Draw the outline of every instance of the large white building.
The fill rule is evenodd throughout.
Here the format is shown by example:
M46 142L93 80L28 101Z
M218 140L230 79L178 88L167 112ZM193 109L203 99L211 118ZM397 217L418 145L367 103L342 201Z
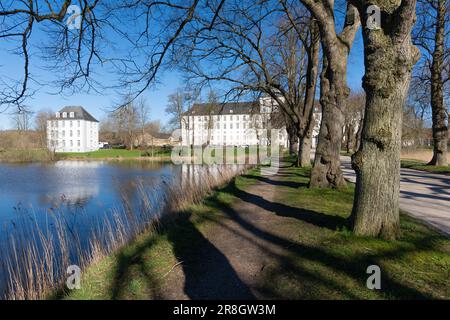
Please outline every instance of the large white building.
M286 130L284 126L277 126L277 121L273 118L277 113L276 106L271 98L261 98L259 101L238 103L212 104L208 103L202 104L194 104L192 108L182 116L182 146L189 146L191 145L232 146L267 145L269 140L268 133L273 129L280 128L278 140L281 145L286 147L288 143L287 134Z
M64 108L55 114L52 118L47 121L47 144L49 149L56 152L87 152L99 150L99 122L82 107L76 106L70 106Z

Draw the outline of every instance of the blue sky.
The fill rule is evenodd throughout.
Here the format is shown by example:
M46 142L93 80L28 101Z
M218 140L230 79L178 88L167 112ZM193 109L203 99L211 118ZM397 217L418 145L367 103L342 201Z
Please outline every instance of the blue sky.
M67 95L53 94L58 89L46 83L50 83L56 76L44 68L44 62L40 59L39 55L36 51L32 53L31 72L33 77L38 83L32 84L32 88L38 91L32 97L27 100L25 104L29 106L32 111L47 110L56 111L67 105L81 105L87 109L93 116L100 120L106 116L107 112L119 99L118 95L113 91L105 91L101 94L84 92L73 95ZM151 109L150 120L160 120L163 125L168 121L167 116L164 111L167 104L168 95L174 92L178 88L183 86L183 81L181 75L173 71L159 74L159 83L155 86L145 92L145 97ZM348 63L348 85L353 90L361 90L361 80L364 73L363 54L363 46L362 42L361 31L359 31L350 55ZM3 81L6 79L20 79L22 71L22 61L19 59L10 51L11 47L2 43L0 46L0 76ZM0 130L12 128L11 114L8 114L12 109L0 114ZM96 80L105 83L110 82L113 76L109 73L105 71L97 70ZM42 40L39 34L34 38L35 44Z

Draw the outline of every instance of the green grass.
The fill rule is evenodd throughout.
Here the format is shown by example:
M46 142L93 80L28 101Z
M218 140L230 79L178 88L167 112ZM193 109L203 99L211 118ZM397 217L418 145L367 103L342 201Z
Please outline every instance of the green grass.
M405 159L401 161L401 167L404 168L409 168L411 169L425 171L433 173L446 174L450 174L450 166L434 166L426 165L426 163L422 161Z
M306 188L310 169L288 168L281 183L277 183L275 198L267 202L274 214L285 217L272 224L269 229L247 230L284 250L285 254L267 263L260 279L259 289L273 298L296 299L407 299L450 298L450 240L426 226L405 215L401 216L401 236L396 242L355 236L348 230L347 218L351 211L354 190L352 184L342 190L320 190ZM172 216L158 231L143 235L133 243L113 255L101 260L93 265L84 273L81 290L71 292L66 299L124 299L161 298L168 289L166 283L174 273L170 271L178 262L177 257L189 257L195 255L205 240L202 234L206 232L213 235L215 228L221 228L220 222L228 218L231 208L258 180L270 181L253 170L206 198L201 204L191 206L185 211ZM369 290L366 286L367 275L366 270L369 265L379 265L382 273L382 290Z
M91 159L114 158L128 158L151 157L152 153L151 149L147 150L137 150L115 149L104 149L85 153L59 153L58 155L63 158L84 158ZM153 151L153 156L157 157L170 156L170 150L165 151L155 148L154 153Z

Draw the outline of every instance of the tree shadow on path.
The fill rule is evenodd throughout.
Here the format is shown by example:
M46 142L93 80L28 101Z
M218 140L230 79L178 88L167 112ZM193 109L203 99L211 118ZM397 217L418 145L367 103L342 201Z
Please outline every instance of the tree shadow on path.
M244 284L238 276L225 255L218 250L210 241L206 239L193 223L187 218L181 222L180 228L168 228L168 239L173 245L174 253L178 260L182 262L182 266L185 278L184 290L187 296L192 299L255 299L255 297L248 287Z
M232 194L242 200L253 204L277 215L283 217L288 217L297 219L321 227L327 228L334 231L343 227L348 227L349 222L348 219L338 216L329 215L314 211L301 208L298 208L275 202L269 201L258 195L241 190L233 182L226 191Z

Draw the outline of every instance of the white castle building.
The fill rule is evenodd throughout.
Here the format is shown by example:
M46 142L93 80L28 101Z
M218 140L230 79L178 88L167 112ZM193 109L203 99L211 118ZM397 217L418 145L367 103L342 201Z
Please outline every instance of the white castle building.
M47 121L47 144L49 149L56 152L87 152L99 150L99 122L82 107L77 106L75 107L69 106L55 113L55 116Z
M279 144L287 148L288 142L287 133L284 125L277 125L276 117L277 113L276 106L271 98L262 98L258 101L252 102L216 104L207 103L199 104L194 104L192 108L182 116L182 146L189 146L191 145L232 146L268 145L271 129L280 129L278 134Z

